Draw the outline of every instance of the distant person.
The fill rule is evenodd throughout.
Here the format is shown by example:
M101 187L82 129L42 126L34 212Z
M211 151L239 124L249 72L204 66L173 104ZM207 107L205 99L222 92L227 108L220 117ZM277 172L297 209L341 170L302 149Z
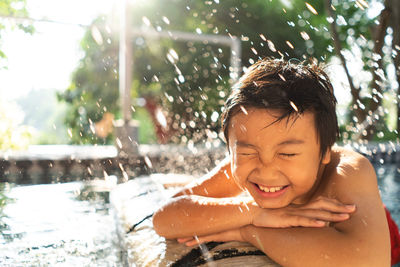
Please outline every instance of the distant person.
M391 253L389 229L384 207L380 197L374 168L366 158L351 150L333 146L338 136L338 125L335 111L336 101L329 78L319 66L283 60L265 59L254 64L235 86L225 105L222 117L222 127L230 155L210 173L198 181L187 186L156 212L153 218L154 228L158 234L190 246L209 241L240 241L249 242L261 250L277 263L284 266L389 266L391 262Z
M105 112L101 120L95 123L95 132L98 137L103 138L107 138L107 137L113 130L113 124L114 116L112 113L106 112Z

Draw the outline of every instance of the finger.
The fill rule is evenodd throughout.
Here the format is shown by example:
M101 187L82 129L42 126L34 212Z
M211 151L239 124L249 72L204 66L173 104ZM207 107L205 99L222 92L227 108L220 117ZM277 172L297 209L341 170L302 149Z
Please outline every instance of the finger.
M240 235L240 232L234 229L235 230L229 230L214 234L198 237L195 236L194 239L185 243L187 246L191 246L200 244L212 241L219 242L224 242L236 240L240 241L242 239Z
M296 213L292 213L292 215L299 216L307 217L313 219L330 222L338 222L346 220L350 218L350 215L347 213L335 213L328 211L324 210L308 209L309 210L293 211Z
M208 241L213 241L212 237L216 235L207 235L209 236L196 237L192 240L189 241L184 244L187 246L192 246L199 245L203 243L210 242Z
M293 216L289 222L290 226L289 224L288 227L299 227L297 226L306 227L322 227L326 226L326 222L325 221L319 220L312 218L301 216Z
M193 237L189 237L185 238L179 238L177 239L178 243L184 243L189 241L193 239Z
M329 211L337 213L351 213L355 211L355 205L352 205L344 204L335 199L321 197L321 198L318 199L302 207L302 208L313 209L320 209Z

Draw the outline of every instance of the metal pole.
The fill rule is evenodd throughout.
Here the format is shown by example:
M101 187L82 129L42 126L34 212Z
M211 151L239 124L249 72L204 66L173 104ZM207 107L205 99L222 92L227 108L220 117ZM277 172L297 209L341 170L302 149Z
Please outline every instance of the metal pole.
M132 36L144 36L148 38L166 38L171 39L175 41L196 41L206 43L221 44L225 45L230 46L231 50L230 65L230 76L235 83L239 79L241 71L241 42L239 38L232 36L224 36L205 34L196 34L184 32L174 31L156 31L152 29L147 29L145 30L134 28L131 31Z
M121 0L120 28L119 56L119 84L120 102L122 109L122 117L125 124L127 124L131 119L131 92L133 64L131 39L130 22L130 18L129 5L128 0Z
M239 39L235 37L236 38L232 39L231 50L231 66L232 68L231 73L231 77L233 80L233 82L235 82L239 79L241 72L241 43Z

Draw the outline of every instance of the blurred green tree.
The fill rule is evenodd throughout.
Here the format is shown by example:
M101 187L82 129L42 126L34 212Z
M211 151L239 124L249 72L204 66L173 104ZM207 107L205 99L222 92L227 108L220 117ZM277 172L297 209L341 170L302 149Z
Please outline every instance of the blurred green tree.
M154 0L135 3L135 8L132 12L133 23L131 27L159 31L182 31L200 34L213 34L239 36L242 44L242 63L244 67L249 66L260 58L268 56L327 62L336 55L347 69L349 87L352 94L350 120L353 124L347 130L357 131L357 126L367 118L369 110L377 110L382 104L379 96L388 90L387 67L391 64L391 56L382 40L391 34L380 21L384 19L384 12L373 15L367 13L368 4L365 0L327 1L274 1L254 0L250 2L235 0L193 1L177 0L165 1ZM218 117L232 81L229 75L229 48L208 43L181 42L170 39L154 39L136 35L132 44L134 48L134 69L132 97L156 100L165 112L165 118L172 134L170 141L175 143L186 142L203 142L214 140L219 132ZM94 135L93 123L101 119L104 113L108 111L120 116L118 105L118 46L117 33L110 31L112 22L103 17L95 21L83 39L82 45L85 55L73 76L73 82L65 92L59 95L59 99L70 104L70 110L66 118L66 123L71 130L72 143L95 143L110 142L112 138L100 139ZM359 80L357 74L348 70L348 59L357 55L361 55L364 71L370 73L370 80ZM373 4L384 8L386 3L376 0ZM141 107L141 100L133 104L133 109Z
M229 49L223 46L206 43L186 42L176 42L170 39L155 40L140 36L136 36L133 41L134 51L134 77L132 97L140 97L156 99L167 113L166 118L173 133L170 140L176 143L190 141L196 142L207 139L214 139L219 129L218 117L232 81L229 76ZM250 5L237 0L224 1L218 4L214 2L190 2L173 0L175 1L151 1L138 4L133 12L133 25L139 26L150 22L150 27L156 30L195 32L199 34L217 34L238 36L242 41L242 62L245 67L265 56L308 58L310 56L326 58L326 49L314 49L307 40L318 39L316 43L326 47L329 43L314 31L310 31L307 36L299 32L300 28L291 22L297 15L296 10L287 8L279 1L271 2L255 1ZM106 30L111 23L103 17L95 21L88 30L81 44L85 55L74 74L70 88L59 95L59 99L70 104L70 110L64 120L70 129L73 143L97 143L108 142L112 139L102 140L95 136L92 125L101 119L105 112L111 112L119 116L118 101L118 42L115 37L116 34Z
M20 111L15 103L5 102L4 100L0 100L0 150L17 149L25 148L30 142L32 138L33 128L22 125L22 116ZM21 30L27 33L32 34L34 31L34 27L28 23L24 23L19 19L27 16L26 4L26 0L2 0L0 3L0 28L0 68L7 68L7 57L1 48L1 40L4 34L9 30ZM0 204L0 212L1 210L1 202Z

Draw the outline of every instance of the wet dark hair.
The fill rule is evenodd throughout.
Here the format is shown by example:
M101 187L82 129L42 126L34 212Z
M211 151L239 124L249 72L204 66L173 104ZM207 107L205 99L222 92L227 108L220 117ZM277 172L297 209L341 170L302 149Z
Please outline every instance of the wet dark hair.
M316 63L305 64L304 62L289 60L289 61L265 58L252 65L249 69L233 87L232 91L225 103L224 109L221 115L222 123L222 128L227 144L228 142L228 131L230 120L234 115L240 111L240 107L247 108L257 108L277 110L282 114L277 118L276 123L285 118L289 119L293 115L303 114L306 111L310 111L314 114L315 120L315 125L320 146L321 157L323 157L328 150L335 142L339 134L337 119L335 108L337 102L333 93L333 88L327 75L322 68Z

